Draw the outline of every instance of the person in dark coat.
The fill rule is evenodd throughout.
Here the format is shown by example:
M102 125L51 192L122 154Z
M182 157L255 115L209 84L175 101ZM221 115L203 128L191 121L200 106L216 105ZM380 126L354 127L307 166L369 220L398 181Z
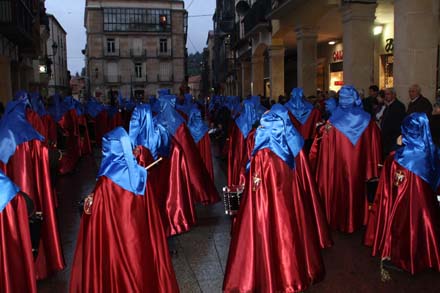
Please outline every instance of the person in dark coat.
M371 85L369 88L369 96L363 99L362 102L364 111L368 112L374 118L377 112L377 108L379 107L378 97L379 93L379 89L377 85Z
M419 85L417 84L413 84L409 89L409 96L411 101L410 102L408 106L407 115L414 113L426 113L429 119L430 118L433 110L431 102L421 94L421 89Z
M405 108L404 104L397 99L395 91L392 87L385 90L385 104L386 106L382 116L381 125L381 130L383 153L385 158L389 153L397 148L397 139L401 133L401 124L406 115Z

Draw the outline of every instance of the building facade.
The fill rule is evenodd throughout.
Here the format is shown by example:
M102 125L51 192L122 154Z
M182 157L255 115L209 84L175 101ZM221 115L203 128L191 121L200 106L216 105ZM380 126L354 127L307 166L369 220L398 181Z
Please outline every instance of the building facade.
M408 103L408 87L415 82L421 86L424 95L434 102L439 86L439 60L440 2L433 0L412 1L408 0L311 0L307 1L291 0L235 0L234 12L236 33L223 31L233 39L231 47L234 51L237 93L243 96L250 94L260 94L277 99L279 95L288 95L293 87L303 87L307 96L315 95L317 90L338 90L344 84L353 85L367 95L369 85L376 84L381 88L394 87L400 99Z
M106 0L102 1L92 0L86 0L85 25L87 33L86 62L86 68L90 93L97 97L105 97L109 98L120 93L125 97L155 95L160 88L170 88L174 93L178 93L186 78L186 67L187 14L183 1L160 1L132 0L128 1Z
M0 0L0 102L7 103L18 90L39 91L43 93L47 90L48 76L44 69L47 68L46 47L46 42L49 35L49 29L47 16L45 10L44 0L33 1L29 0Z
M49 22L50 34L49 38L47 41L47 55L51 61L50 78L48 88L49 95L52 95L56 93L63 95L67 95L69 93L70 83L70 77L68 72L67 63L67 45L66 38L67 34L66 32L56 18L52 15L48 15Z

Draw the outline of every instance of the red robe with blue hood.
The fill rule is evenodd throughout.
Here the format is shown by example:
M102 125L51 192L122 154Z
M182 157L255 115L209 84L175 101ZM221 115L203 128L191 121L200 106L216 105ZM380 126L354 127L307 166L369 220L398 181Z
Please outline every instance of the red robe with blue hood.
M440 159L439 150L433 143L429 127L429 121L425 113L413 113L404 119L402 126L402 138L403 146L397 149L395 153L390 154L384 164L374 202L370 214L365 237L365 244L373 248L372 254L380 256L382 260L389 260L398 267L413 274L429 268L440 271L440 209L436 192L440 186Z
M316 159L316 179L328 222L333 229L348 233L354 232L367 222L368 208L366 182L371 179L379 177L379 165L381 161L381 149L380 132L376 124L371 119L370 115L362 109L362 103L356 90L350 86L345 86L340 90L339 106L321 129L314 141L310 156Z
M130 139L123 127L118 127L104 136L103 141L103 158L98 176L98 181L94 189L92 204L88 212L82 215L78 239L71 271L70 292L170 292L178 292L179 290L170 258L167 243L155 202L151 194L146 193L147 171L137 163L133 155Z

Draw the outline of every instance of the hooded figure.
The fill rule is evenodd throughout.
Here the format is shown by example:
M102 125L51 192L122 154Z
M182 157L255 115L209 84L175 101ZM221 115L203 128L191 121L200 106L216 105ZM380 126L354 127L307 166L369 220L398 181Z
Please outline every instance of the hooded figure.
M88 122L88 130L91 141L91 143L95 143L99 147L101 147L102 137L109 131L108 114L106 110L104 105L95 98L91 97L86 103L85 108L86 113Z
M320 248L331 246L332 243L323 212L321 208L316 186L310 173L303 149L304 140L291 123L287 109L278 103L261 118L261 125L255 133L255 143L246 178L244 194L233 231L223 287L224 292L302 292L311 285L323 279L325 271Z
M328 222L332 228L348 233L352 233L366 224L368 205L366 193L366 181L379 177L379 169L378 165L381 161L381 150L380 133L376 124L370 119L370 115L362 109L362 103L356 90L350 86L344 86L340 91L339 105L325 125L321 127L312 147L309 157L312 165L312 169L316 170L316 179L323 202Z
M42 98L39 93L32 94L30 99L33 111L38 114L42 122L42 128L44 129L41 133L45 136L47 143L51 146L57 143L57 125L54 119L46 109ZM40 129L37 128L38 123L30 123L40 132ZM28 120L32 119L28 112Z
M104 136L103 141L103 157L92 199L91 207L82 216L77 244L72 267L70 286L70 292L178 292L178 286L170 259L164 232L153 196L145 193L147 180L147 171L137 163L133 155L130 138L122 127L118 127Z
M290 116L294 125L299 131L304 138L306 142L305 148L308 151L316 133L316 127L317 123L321 120L321 114L319 110L313 107L311 103L305 100L303 90L302 88L294 88L292 91L290 100L284 105L289 111L291 115Z
M236 118L229 131L229 137L226 145L228 160L228 167L227 182L228 186L234 186L239 185L241 164L246 152L246 141L249 135L258 121L258 117L256 112L255 105L252 100L245 100L243 103L243 107L240 116Z
M205 204L212 204L218 202L220 199L214 184L208 173L192 136L182 117L177 112L174 108L175 96L162 96L158 99L162 110L155 118L156 122L167 130L171 138L171 146L169 156L165 158L158 167L152 169L160 174L154 182L155 188L158 192L160 200L160 208L166 211L167 220L165 224L167 235L175 235L189 230L191 226L195 224L196 220L194 205L195 201Z
M262 116L268 109L267 109L261 104L261 100L260 96L252 96L250 99L254 105L257 117L258 117L259 120Z
M210 137L208 133L208 126L204 122L202 118L201 111L197 108L193 108L189 113L189 119L187 125L195 142L200 153L201 157L210 176L212 181L214 182L214 175L212 159L211 146L211 142Z
M8 104L5 114L0 123L0 169L25 193L33 200L35 206L35 210L42 213L44 218L41 229L42 229L38 254L35 260L35 272L37 279L43 279L56 272L63 269L65 267L59 236L55 211L55 196L53 186L51 182L48 149L44 142L44 137L33 128L26 118L26 111L28 106L28 102L24 100L16 100Z
M29 227L28 211L25 199L21 196L19 188L7 177L0 170L0 227L2 227L0 231L0 261L2 264L0 267L0 276L2 292L8 293L23 292L37 293L37 288L35 273L35 269Z
M389 260L396 266L414 274L420 271L430 268L440 271L440 209L437 199L436 192L440 186L440 160L438 148L433 144L427 116L423 113L413 113L405 118L402 125L402 146L393 153L389 155L384 164L376 194L376 198L371 210L365 237L365 244L373 248L372 255L379 255L382 260Z

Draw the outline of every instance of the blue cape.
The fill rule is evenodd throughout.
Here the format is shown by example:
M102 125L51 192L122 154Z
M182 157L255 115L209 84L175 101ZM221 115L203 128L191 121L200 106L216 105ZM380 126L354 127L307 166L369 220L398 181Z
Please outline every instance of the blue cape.
M255 108L255 104L250 100L245 100L243 103L243 108L241 114L237 117L235 121L237 125L244 137L246 139L253 126L258 119L257 114Z
M258 119L260 119L262 116L268 109L261 105L260 96L253 96L249 99L253 102Z
M284 105L302 125L306 123L313 109L313 105L309 102L304 99L303 89L301 88L294 88L292 91L290 100Z
M304 140L300 134L293 125L290 119L287 108L280 104L276 104L272 106L271 110L263 115L260 121L260 127L257 129L255 139L255 146L252 155L254 155L260 150L268 148L280 158L291 168L295 168L295 158L300 152L304 144Z
M26 114L26 109L29 105L29 102L25 100L18 100L9 102L6 108L5 113L0 122L0 161L7 164L10 158L15 152L16 148L21 144L36 139L44 142L44 137L33 128L31 124L27 121Z
M29 99L29 95L27 91L23 90L21 90L17 92L16 93L14 96L13 101L22 100L27 100Z
M184 103L182 104L176 104L175 108L183 112L187 115L189 116L191 109L196 106L193 103L193 96L190 94L185 94L184 97Z
M7 205L17 194L20 191L18 187L0 170L0 212L4 211L3 210Z
M175 105L176 97L172 95L168 95L159 97L160 111L156 117L156 122L166 128L170 135L174 136L175 133L181 124L185 122L181 115L174 109Z
M187 124L192 136L194 139L195 143L197 143L202 139L209 129L208 128L208 127L204 122L202 118L200 110L196 108L193 108L190 112L189 117L188 124Z
M63 102L61 96L57 94L56 94L51 97L51 105L47 108L48 112L57 123L63 116L65 112L65 106L63 106Z
M150 106L145 104L136 107L133 112L130 123L129 135L133 146L141 145L148 149L152 155L154 159L157 159L159 155L167 157L169 154L171 144L171 140L167 131L162 125L157 125L153 118Z
M356 90L351 86L343 86L339 93L339 106L334 111L329 120L332 124L335 127L350 140L353 145L355 145L369 124L371 119L371 115L363 110L362 106L362 102Z
M338 105L337 106L337 102L335 98L330 98L326 100L325 101L325 108L327 112L331 115L336 109Z
M235 118L234 115L236 116L240 111L241 110L240 97L236 96L227 96L226 99L225 106L230 110L232 115L233 115L232 118Z
M112 180L116 184L122 188L137 195L144 195L147 181L147 171L138 164L133 154L133 150L131 145L130 138L126 132L122 127L117 127L103 137L102 144L102 148L103 156L99 172L97 177L105 176Z
M94 99L91 99L86 103L85 108L85 112L93 118L95 118L105 109L104 105L98 102L98 101Z
M434 144L432 138L428 119L425 113L413 113L405 118L401 126L403 146L397 150L394 157L396 162L418 176L430 185L435 192L440 185L440 161L439 150Z
M47 113L47 112L42 99L39 93L33 93L31 96L30 103L31 101L32 108L40 117L46 115Z

